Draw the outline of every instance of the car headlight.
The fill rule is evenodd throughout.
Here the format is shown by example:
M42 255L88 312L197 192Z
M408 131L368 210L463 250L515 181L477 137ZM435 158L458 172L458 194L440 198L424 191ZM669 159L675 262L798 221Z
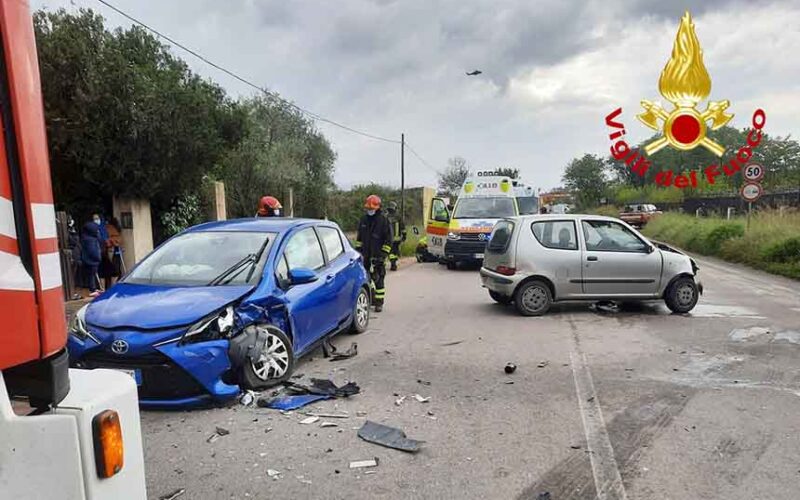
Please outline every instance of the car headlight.
M220 339L229 337L233 330L234 324L234 310L232 305L227 307L204 318L189 327L181 339L181 343L193 342L197 342Z
M448 232L447 238L450 240L459 240L461 236L459 233L454 232L450 231L452 232Z
M71 320L69 328L69 333L82 340L86 340L87 338L91 338L95 342L99 344L99 340L90 332L85 320L86 311L88 307L88 303L79 309Z

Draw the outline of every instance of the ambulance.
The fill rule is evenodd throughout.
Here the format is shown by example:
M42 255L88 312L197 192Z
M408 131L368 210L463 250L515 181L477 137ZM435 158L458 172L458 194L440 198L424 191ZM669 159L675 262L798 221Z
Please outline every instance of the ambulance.
M538 213L538 198L533 187L519 180L500 175L492 171L480 171L466 179L451 210L444 198L433 198L426 228L429 252L450 269L455 269L459 262L474 262L483 260L485 248L495 224L501 218Z

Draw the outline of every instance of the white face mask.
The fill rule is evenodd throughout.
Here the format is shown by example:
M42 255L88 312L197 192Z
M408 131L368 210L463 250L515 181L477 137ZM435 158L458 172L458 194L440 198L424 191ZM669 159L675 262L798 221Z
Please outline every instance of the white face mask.
M367 210L366 213L370 216L374 216L376 212L376 210Z
M99 225L101 224L101 220L98 218L94 218L93 221L95 224Z

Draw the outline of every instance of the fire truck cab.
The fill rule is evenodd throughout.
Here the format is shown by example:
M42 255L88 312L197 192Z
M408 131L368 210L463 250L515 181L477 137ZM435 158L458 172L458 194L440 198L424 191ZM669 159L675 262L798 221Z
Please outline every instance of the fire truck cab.
M69 369L62 281L37 57L31 16L27 1L0 1L0 497L17 499L52 498L67 499L146 498L142 444L135 382L124 374L106 370L85 371Z

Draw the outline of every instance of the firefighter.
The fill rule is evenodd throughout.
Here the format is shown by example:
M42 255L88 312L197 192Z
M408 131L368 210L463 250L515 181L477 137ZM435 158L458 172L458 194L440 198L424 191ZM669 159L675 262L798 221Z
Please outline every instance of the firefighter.
M390 264L390 271L397 271L397 264L400 254L400 246L406 239L407 235L404 223L397 211L398 207L396 202L390 201L387 205L387 216L392 228L393 239L391 247L391 252L389 256Z
M392 230L391 225L381 209L381 199L376 195L371 195L366 198L364 207L366 212L359 223L356 241L356 248L363 256L364 264L370 275L374 292L374 304L376 312L382 312L385 296L385 261L391 252L392 236Z
M266 217L280 217L282 214L282 206L276 197L269 196L263 196L259 202L259 207L256 216L257 218Z

